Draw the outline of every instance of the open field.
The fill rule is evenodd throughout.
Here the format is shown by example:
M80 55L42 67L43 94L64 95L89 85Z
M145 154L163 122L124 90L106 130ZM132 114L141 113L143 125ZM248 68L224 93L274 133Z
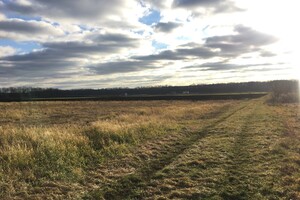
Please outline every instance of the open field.
M268 94L267 92L247 92L243 93L222 93L200 94L184 94L162 95L131 95L127 96L123 95L109 95L90 97L67 97L45 98L35 98L21 97L23 96L12 98L4 97L0 98L0 102L18 102L31 101L29 102L36 101L134 101L169 100L194 100L198 101L213 100L234 100L251 99L258 98L264 96Z
M265 103L267 96L259 99L245 100L198 101L104 101L71 101L0 103L0 199L233 199L300 199L300 112L298 104L287 104L269 105Z

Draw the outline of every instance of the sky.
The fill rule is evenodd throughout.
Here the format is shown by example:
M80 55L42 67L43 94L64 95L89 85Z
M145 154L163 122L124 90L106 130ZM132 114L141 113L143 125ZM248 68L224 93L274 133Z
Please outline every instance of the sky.
M296 0L253 0L249 1L237 0L109 0L0 0L0 87L46 87L65 89L88 88L143 87L151 86L204 84L255 81L263 81L283 79L299 79L300 75L299 40L300 35L297 21L300 17L299 6Z

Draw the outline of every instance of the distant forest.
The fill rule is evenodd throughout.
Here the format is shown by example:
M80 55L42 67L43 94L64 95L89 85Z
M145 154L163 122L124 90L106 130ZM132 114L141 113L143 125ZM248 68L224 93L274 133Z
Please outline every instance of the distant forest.
M163 86L149 87L127 88L120 88L98 89L78 89L66 90L50 88L43 88L21 87L0 88L0 101L13 100L26 100L44 98L65 98L88 97L122 96L132 96L155 95L176 95L199 94L206 94L229 93L241 93L262 92L285 93L293 93L298 92L299 85L297 80L276 80L276 81L260 82L229 83L223 84L194 85L186 86Z

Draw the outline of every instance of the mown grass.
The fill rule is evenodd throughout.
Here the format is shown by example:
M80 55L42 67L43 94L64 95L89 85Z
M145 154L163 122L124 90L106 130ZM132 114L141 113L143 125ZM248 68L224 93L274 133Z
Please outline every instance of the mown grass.
M166 135L178 134L182 130L192 129L192 122L212 115L220 109L232 104L232 102L182 102L178 101L170 102L163 101L159 102L36 102L14 103L0 103L0 126L0 198L11 198L15 196L28 197L36 192L35 188L46 186L53 182L57 184L84 184L89 170L101 165L108 160L129 154L135 146L143 144L147 141L156 140ZM50 196L50 192L41 191Z

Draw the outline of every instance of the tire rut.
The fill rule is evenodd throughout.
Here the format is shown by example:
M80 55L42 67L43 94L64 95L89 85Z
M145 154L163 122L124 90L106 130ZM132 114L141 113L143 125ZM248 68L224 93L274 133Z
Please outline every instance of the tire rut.
M252 101L247 107L211 128L209 134L195 142L195 143L183 152L171 163L165 166L152 177L143 188L144 192L140 199L224 199L228 200L259 199L284 199L280 187L277 183L279 179L278 172L281 156L273 154L274 144L279 138L281 133L278 129L278 125L273 113L261 102Z
M201 130L180 142L176 143L164 157L161 157L155 160L152 160L144 165L145 166L135 172L135 173L127 175L116 182L112 184L108 184L107 186L103 188L98 190L92 191L91 196L103 195L104 199L139 199L144 198L143 192L145 188L149 185L157 172L158 172L176 160L179 156L183 154L195 144L200 140L210 134L212 129L222 122L223 122L250 106L252 105L252 101L247 101L238 106L238 108L233 111L228 112L224 113L219 117L211 123L202 128Z
M271 199L276 198L270 195L273 194L277 194L277 198L282 195L280 191L276 191L276 186L274 182L279 179L277 169L275 168L271 168L271 166L276 166L279 162L281 155L274 157L271 148L273 144L279 137L280 133L276 132L276 126L269 125L275 120L271 117L275 115L269 110L262 112L263 106L261 103L255 105L249 115L244 118L244 123L240 131L236 135L236 137L231 149L230 164L225 169L226 175L223 181L217 186L222 189L218 195L224 199L232 200L255 199Z

